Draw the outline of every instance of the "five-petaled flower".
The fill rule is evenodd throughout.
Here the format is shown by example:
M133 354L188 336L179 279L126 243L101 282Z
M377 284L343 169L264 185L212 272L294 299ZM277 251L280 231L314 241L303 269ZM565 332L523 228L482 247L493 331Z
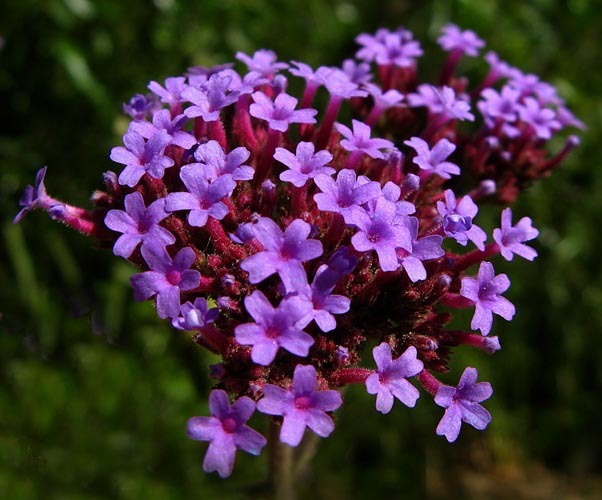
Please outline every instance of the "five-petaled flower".
M203 471L208 472L216 472L223 478L231 475L234 463L236 450L241 449L253 455L259 455L267 442L266 438L246 424L254 412L256 405L251 398L243 396L230 405L227 393L222 390L212 390L209 399L209 405L211 417L193 417L188 420L187 427L188 436L193 440L210 441L203 463Z
M478 374L475 368L467 367L461 377L457 387L453 387L445 385L440 386L435 397L435 403L447 409L446 410L436 429L437 435L444 435L449 442L455 441L459 434L462 421L467 423L479 430L485 429L491 420L491 415L480 403L490 397L493 391L489 382L476 382Z
M310 365L296 365L291 386L288 390L268 383L264 387L264 397L257 403L257 408L260 412L270 415L283 416L283 421L280 436L281 441L294 447L300 444L307 426L320 437L328 437L334 429L334 423L331 417L326 413L338 409L343 402L340 393L335 390L319 390L316 369Z
M471 322L471 328L474 330L479 329L483 335L488 335L491 329L493 318L493 313L498 314L508 321L512 319L515 313L515 307L509 300L500 295L510 287L510 281L506 274L495 275L493 265L488 262L482 262L479 268L477 278L466 277L462 279L460 294L474 303L476 307L474 315Z
M412 346L408 347L405 352L393 360L390 346L384 342L373 349L373 354L377 367L377 371L369 376L365 382L368 394L377 394L376 409L383 414L389 413L393 407L394 397L409 407L414 407L419 396L419 391L406 379L421 372L424 365L417 357L417 349Z

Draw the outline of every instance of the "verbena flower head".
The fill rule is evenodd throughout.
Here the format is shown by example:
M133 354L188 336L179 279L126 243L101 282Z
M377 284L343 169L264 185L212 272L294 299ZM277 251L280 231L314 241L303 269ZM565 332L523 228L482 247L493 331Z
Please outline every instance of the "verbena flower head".
M483 430L491 416L479 403L492 395L490 384L476 381L476 369L466 368L457 388L443 385L437 377L448 370L453 349L475 348L490 354L500 349L499 338L490 335L495 313L511 321L516 309L503 295L511 284L506 274L495 275L492 259L535 258L535 250L525 244L539 234L527 216L513 224L510 208L502 210L501 225L489 235L474 223L478 212L487 202L513 203L524 188L549 174L580 141L571 135L560 152L548 154L547 141L566 126L582 127L550 84L509 66L491 52L480 62L485 80L471 81L456 72L461 55L477 56L484 43L473 33L448 24L438 42L449 52L437 82L424 81L419 75L423 50L406 28L359 35L357 59L346 59L340 67L311 67L301 61L281 62L271 49L235 55L243 64L192 68L185 74L149 84L152 95L136 95L123 109L133 118L121 144L113 148L109 156L123 170L104 173L105 191L95 191L92 210L74 207L48 196L44 184L45 167L37 173L35 184L26 188L15 223L35 208L91 237L141 269L130 278L135 299L153 301L158 315L220 358L209 370L217 388L210 394L210 417L193 417L188 424L190 438L210 442L203 469L230 476L237 448L258 455L267 440L245 425L256 407L280 427L280 440L294 447L301 443L306 428L325 438L336 428L333 412L343 404L340 389L351 384L365 385L382 413L390 412L395 398L412 408L421 388L447 410L435 432L455 441L462 421ZM474 308L474 317L464 330L448 326L456 308ZM299 96L289 92L288 80L296 79L303 89Z

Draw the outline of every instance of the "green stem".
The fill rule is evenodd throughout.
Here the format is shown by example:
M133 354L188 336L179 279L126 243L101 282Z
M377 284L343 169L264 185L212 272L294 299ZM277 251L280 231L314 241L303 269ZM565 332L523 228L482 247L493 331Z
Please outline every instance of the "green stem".
M269 448L269 455L270 481L272 488L273 498L276 500L296 500L296 489L294 484L293 467L293 448L280 441L279 436L280 427L271 421L270 425Z

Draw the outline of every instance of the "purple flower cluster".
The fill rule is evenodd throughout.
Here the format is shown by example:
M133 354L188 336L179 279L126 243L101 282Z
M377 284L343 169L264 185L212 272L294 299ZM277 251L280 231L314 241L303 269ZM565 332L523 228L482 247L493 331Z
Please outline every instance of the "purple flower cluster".
M443 385L435 375L447 371L450 349L468 345L490 354L500 349L498 338L490 335L494 314L511 321L516 308L504 295L511 284L505 273L496 275L490 258L536 258L536 250L525 244L539 235L527 216L513 224L511 208L504 208L492 237L474 222L483 202L513 202L523 187L548 174L579 141L572 135L561 152L551 157L545 149L548 139L567 126L582 126L549 84L509 66L492 53L485 55L485 79L475 84L456 72L463 56L477 57L485 43L472 32L447 24L438 42L448 54L438 82L420 82L417 69L423 50L407 29L358 35L359 52L340 67L311 67L301 62L282 63L270 49L236 56L248 69L240 74L232 65L191 69L187 75L149 83L150 97L136 95L123 109L133 118L120 146L113 148L109 157L124 168L104 175L106 191L96 191L92 211L73 207L48 196L44 184L45 167L38 172L34 186L27 186L15 223L33 209L47 210L51 217L95 238L141 269L130 278L136 300L154 300L158 316L180 331L194 331L193 340L222 358L210 371L217 384L209 399L210 417L192 417L187 425L190 438L210 442L202 468L225 477L231 475L237 448L257 456L267 440L246 424L256 409L280 425L279 440L292 447L300 444L307 428L323 438L335 431L334 413L343 403L339 388L360 383L376 398L376 410L388 414L396 399L410 408L416 405L422 387L445 412L435 432L454 442L463 422L483 430L492 419L481 403L493 394L488 382L477 383L477 370L466 368L457 387ZM450 308L475 308L469 331L449 330ZM288 78L299 78L305 87L299 98L287 93ZM320 91L327 105L322 110L311 107Z

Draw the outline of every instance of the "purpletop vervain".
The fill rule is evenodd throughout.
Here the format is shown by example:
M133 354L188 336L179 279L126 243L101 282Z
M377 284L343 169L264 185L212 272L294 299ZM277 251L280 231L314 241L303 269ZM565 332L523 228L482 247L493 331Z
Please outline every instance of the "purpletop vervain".
M271 49L235 55L243 64L191 68L187 73L148 84L152 94L134 96L123 108L132 119L122 145L112 148L110 158L123 167L120 173L104 173L105 190L94 192L92 210L74 207L49 196L44 185L45 167L36 174L35 185L26 187L15 222L34 209L43 209L53 218L89 236L140 268L130 279L136 300L153 300L159 317L170 320L174 329L192 331L191 339L220 358L209 370L217 388L210 393L210 417L193 417L187 426L190 438L210 442L202 468L229 477L237 448L258 455L267 440L245 424L256 407L280 427L280 441L292 446L300 445L307 426L322 438L332 434L335 424L331 413L343 404L339 389L359 383L376 396L377 411L390 412L395 398L412 407L420 391L406 379L412 377L446 411L435 432L450 441L457 439L462 421L483 430L492 418L480 404L493 393L488 382L478 382L475 368L466 368L457 387L444 386L437 377L448 370L453 349L466 345L490 354L500 349L499 338L490 335L495 313L510 321L516 309L502 294L511 286L506 274L495 275L491 259L535 258L537 251L525 244L539 235L528 216L513 224L511 208L501 210L501 226L490 236L473 222L484 203L512 204L525 187L550 174L580 141L571 134L559 152L548 153L548 141L567 126L582 128L552 85L507 64L490 51L482 60L484 79L475 83L457 71L462 56L476 57L485 43L472 32L447 24L438 42L448 53L437 82L423 80L421 44L404 28L359 35L357 58L344 60L340 67L281 62ZM448 327L456 309L475 309L470 326L481 334ZM301 83L301 95L294 95L295 83Z

